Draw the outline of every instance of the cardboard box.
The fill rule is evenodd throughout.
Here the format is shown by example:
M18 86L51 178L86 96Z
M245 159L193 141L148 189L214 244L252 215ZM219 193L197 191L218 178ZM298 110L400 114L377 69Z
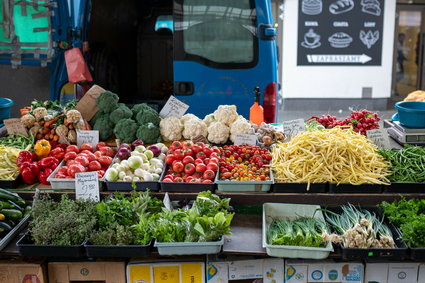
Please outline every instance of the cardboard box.
M106 90L97 85L93 85L84 95L80 100L76 106L75 109L79 111L84 119L88 121L90 121L93 117L98 111L98 108L96 102L97 97Z
M345 263L339 263L331 261L307 261L287 260L285 263L285 283L311 283L315 282L326 283L363 283L364 267L362 263L351 262Z
M82 282L89 281L89 282L96 281L101 281L105 283L126 283L125 272L125 262L53 262L48 264L49 283L70 283L74 281Z
M205 266L204 262L152 262L150 263L129 263L127 266L127 283L139 283L141 282L146 283L205 283Z
M226 283L230 281L232 283L247 283L260 280L265 283L281 283L284 279L284 263L283 259L277 259L272 258L268 259L244 260L224 262L209 262L207 269L207 275L208 283Z
M365 283L387 283L388 281L388 271L389 267L388 263L367 263L365 267Z
M388 283L414 283L418 282L419 263L407 262L402 262L398 263L389 263L388 278Z
M47 280L44 266L40 264L31 263L27 263L20 261L13 262L9 261L0 261L0 283L47 283Z

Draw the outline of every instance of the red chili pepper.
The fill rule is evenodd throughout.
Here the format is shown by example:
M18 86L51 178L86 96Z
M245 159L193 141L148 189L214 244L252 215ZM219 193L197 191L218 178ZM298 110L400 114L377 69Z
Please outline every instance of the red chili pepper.
M36 183L38 178L39 172L40 171L38 166L36 162L24 162L21 167L20 172L21 175L23 180L26 184L31 184L29 185Z
M52 169L54 170L57 166L59 162L55 157L50 156L50 157L43 158L43 159L38 162L38 165L41 170L48 169L46 168Z
M21 167L24 162L31 162L33 158L33 154L31 152L27 151L21 151L18 156L16 164L20 167Z
M65 155L65 151L64 149L60 147L56 147L56 148L50 151L49 156L53 157L57 159L59 161L63 160L63 159Z
M39 182L43 184L48 185L51 183L47 181L47 179L51 174L53 171L53 170L49 168L45 168L47 169L42 170L38 176L38 178Z

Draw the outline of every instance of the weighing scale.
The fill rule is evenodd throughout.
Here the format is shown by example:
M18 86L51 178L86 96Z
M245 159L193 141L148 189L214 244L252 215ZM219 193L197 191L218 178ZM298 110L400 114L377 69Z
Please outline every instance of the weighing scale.
M391 127L387 128L388 133L393 139L402 144L425 145L425 128L410 128L402 126L399 122L400 121L394 121L390 122L386 121Z

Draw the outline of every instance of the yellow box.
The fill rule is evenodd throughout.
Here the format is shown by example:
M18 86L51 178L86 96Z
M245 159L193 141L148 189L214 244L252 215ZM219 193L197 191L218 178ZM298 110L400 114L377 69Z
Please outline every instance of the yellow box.
M156 263L129 263L127 266L127 279L128 283L205 283L205 264L202 262L174 262L172 263L162 262Z

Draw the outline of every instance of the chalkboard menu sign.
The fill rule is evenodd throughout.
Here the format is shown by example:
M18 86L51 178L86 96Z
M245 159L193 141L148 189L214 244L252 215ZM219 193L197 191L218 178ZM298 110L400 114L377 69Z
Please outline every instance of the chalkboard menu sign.
M384 9L384 0L299 0L298 45L298 65L306 65L310 66L319 65L370 65L377 66L381 65Z

